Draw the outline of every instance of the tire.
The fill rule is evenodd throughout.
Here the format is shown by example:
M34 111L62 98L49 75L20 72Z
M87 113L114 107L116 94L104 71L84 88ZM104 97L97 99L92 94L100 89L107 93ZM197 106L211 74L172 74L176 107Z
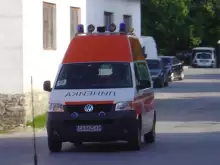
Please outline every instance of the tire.
M82 146L82 142L75 142L74 144L76 148L81 148Z
M62 142L53 140L53 139L48 137L48 149L51 150L49 151L53 153L56 152L61 152L62 146Z
M171 73L170 77L170 81L173 82L175 80L175 76L174 73Z
M181 72L181 74L179 78L179 80L183 80L184 78L185 77L183 72Z
M153 126L151 130L151 131L145 134L144 135L144 140L146 144L153 143L156 141L156 115L155 113Z
M164 82L161 80L160 80L156 83L156 87L159 88L163 88L164 86Z
M130 135L131 137L129 141L128 142L129 149L133 150L138 151L141 149L141 130L139 126L136 128L136 129L135 133Z
M165 83L164 81L164 86L167 87L169 86L169 83L167 79Z

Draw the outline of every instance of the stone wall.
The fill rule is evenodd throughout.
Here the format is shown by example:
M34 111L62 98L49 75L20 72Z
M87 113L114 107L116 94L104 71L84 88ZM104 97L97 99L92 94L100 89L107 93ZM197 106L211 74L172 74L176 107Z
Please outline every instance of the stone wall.
M25 122L26 111L25 110L25 96L21 94L10 95L6 94L0 94L0 131L13 129L14 128L18 126L23 125Z
M0 94L0 131L4 131L16 128L22 126L26 126L27 121L33 120L32 119L32 104L31 93L27 93L25 94L16 94L12 95L8 94ZM34 94L34 108L35 116L36 116L43 113L47 111L48 105L48 93L35 91Z

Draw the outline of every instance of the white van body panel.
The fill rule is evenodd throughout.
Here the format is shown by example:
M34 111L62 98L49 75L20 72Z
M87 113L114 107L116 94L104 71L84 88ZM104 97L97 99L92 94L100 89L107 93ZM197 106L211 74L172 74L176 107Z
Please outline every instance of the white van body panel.
M145 54L147 54L147 59L157 59L158 57L157 46L155 41L153 37L149 36L141 36L140 40L142 47L145 47Z

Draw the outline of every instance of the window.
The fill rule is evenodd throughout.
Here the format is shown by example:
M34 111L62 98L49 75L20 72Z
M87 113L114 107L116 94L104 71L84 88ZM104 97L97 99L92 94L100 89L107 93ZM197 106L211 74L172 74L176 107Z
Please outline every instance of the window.
M104 12L104 23L106 27L114 22L114 17L112 16L114 16L112 12Z
M137 62L139 63L135 63L135 73L136 77L137 85L140 85L143 89L146 88L150 88L151 86L151 81L149 71L147 67L147 64L143 62Z
M209 53L199 53L195 55L197 56L196 57L199 59L212 59L212 55Z
M133 85L132 80L130 64L129 63L117 62L101 62L99 63L84 63L66 64L62 66L61 70L57 79L55 89L95 89L116 88L131 88Z
M44 49L55 50L56 48L56 5L51 3L47 3L43 2L43 47Z
M161 61L159 60L148 59L147 62L149 69L161 69L162 67Z
M161 58L163 65L164 66L172 65L173 63L172 62L172 58L166 57L162 57L164 58Z
M132 28L132 16L128 15L123 15L123 19L125 24L126 24L126 32L129 32L129 29Z
M81 21L81 12L80 8L70 7L70 35L71 39L70 37L71 40L75 35L77 32L77 27L79 23L80 25Z

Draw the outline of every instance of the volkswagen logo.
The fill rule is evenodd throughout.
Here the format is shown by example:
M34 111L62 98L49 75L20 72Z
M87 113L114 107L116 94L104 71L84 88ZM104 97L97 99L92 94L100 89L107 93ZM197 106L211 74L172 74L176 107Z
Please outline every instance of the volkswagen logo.
M89 104L87 104L84 108L85 112L92 112L94 109L93 105Z

